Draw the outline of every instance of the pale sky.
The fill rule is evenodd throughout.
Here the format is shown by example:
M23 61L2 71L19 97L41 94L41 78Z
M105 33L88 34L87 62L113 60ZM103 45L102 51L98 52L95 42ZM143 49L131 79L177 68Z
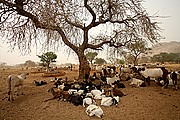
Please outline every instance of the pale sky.
M159 26L163 29L165 30L160 34L166 38L160 41L162 42L175 41L179 41L180 43L180 29L180 14L179 16L180 9L179 4L180 6L180 0L145 0L144 5L150 15L157 13L156 15L166 16L170 16L166 18L160 18L156 20L162 23ZM13 65L23 63L28 60L31 60L35 62L39 62L40 59L37 56L37 51L35 50L29 55L22 56L19 52L20 51L16 50L13 52L8 52L9 48L7 47L10 46L1 42L3 41L0 41L0 62L4 62L8 64L9 65ZM58 64L65 63L78 63L78 59L75 57L71 55L70 56L63 51L64 52L58 51L60 52L56 52L57 56L58 56L57 61Z

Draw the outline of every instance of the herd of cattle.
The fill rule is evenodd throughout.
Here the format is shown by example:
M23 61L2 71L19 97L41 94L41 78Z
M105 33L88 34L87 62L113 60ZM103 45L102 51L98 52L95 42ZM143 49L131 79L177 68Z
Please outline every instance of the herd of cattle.
M55 77L50 80L53 84L52 88L48 90L53 96L52 98L45 100L45 102L54 99L58 98L58 100L66 101L71 103L77 106L81 105L87 109L85 111L87 115L92 116L96 116L101 118L105 114L104 113L100 106L109 106L116 105L120 102L120 97L127 95L121 91L122 88L126 88L122 81L126 80L131 81L129 85L137 87L143 87L150 86L151 81L154 80L160 85L163 87L161 88L166 88L170 85L172 86L174 90L177 90L180 82L180 72L178 71L168 71L165 67L155 68L147 68L143 66L123 67L122 66L118 72L115 66L111 67L98 68L94 71L93 75L84 75L86 76L84 80L84 81L73 80L75 81L73 82L68 82L67 77L65 78L57 78ZM19 76L12 75L8 77L8 85L9 93L8 91L9 96L8 100L10 100L10 94L13 101L14 86L15 87L22 86L23 81L26 77L25 76L27 75L23 74L21 75L17 75ZM40 86L46 84L47 84L47 82L39 81L34 81L35 86ZM100 100L100 104L98 107L97 101Z
M163 86L163 88L167 88L168 86L172 86L173 88L173 89L177 90L178 88L178 84L180 84L180 71L176 70L177 71L171 71L173 70L168 71L165 67L158 67L148 68L145 66L125 66L127 67L121 66L119 72L114 66L112 67L107 67L103 68L101 67L97 67L96 71L98 74L99 72L102 79L102 74L108 79L107 77L111 77L115 75L119 75L120 82L121 81L129 80L131 81L130 85L134 85L137 87L144 86L148 86L150 85L150 81L153 80L157 82L160 86ZM107 81L108 83L108 80Z

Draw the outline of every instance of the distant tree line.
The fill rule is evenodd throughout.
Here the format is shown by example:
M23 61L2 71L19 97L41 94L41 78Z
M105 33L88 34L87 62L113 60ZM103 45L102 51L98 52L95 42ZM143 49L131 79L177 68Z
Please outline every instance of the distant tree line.
M165 52L158 54L153 56L152 59L153 62L158 62L163 63L167 62L172 63L180 63L180 53L163 53Z

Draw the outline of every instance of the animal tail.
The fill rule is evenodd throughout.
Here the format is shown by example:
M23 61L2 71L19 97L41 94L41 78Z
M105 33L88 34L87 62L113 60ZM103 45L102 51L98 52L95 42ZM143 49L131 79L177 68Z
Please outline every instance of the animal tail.
M8 79L8 95L10 95L11 89L11 76L9 76Z

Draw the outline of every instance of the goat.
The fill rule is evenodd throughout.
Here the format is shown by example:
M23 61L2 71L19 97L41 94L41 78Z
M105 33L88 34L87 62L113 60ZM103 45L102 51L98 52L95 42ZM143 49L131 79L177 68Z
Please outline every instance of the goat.
M83 107L85 107L87 105L96 104L95 100L89 97L85 98L83 100Z
M102 95L104 94L104 89L101 90L103 91L97 90L91 90L92 96L93 94L94 99L102 99Z
M72 103L76 106L81 105L83 105L83 96L79 95L72 95L70 98L70 103Z
M118 75L117 73L115 76L111 78L109 77L105 78L107 79L107 84L112 85L112 83L113 83L118 80L120 80L119 76Z
M7 79L8 83L8 94L9 96L8 101L10 101L10 97L11 95L11 100L14 101L13 96L14 92L14 88L17 87L18 87L18 93L19 91L19 87L20 85L22 89L22 87L23 83L26 78L26 75L29 75L27 73L25 74L24 72L23 74L17 75L11 74L13 75L9 75Z
M61 96L63 91L62 90L58 90L56 87L57 90L56 91L54 87L50 89L49 88L48 92L52 93L53 96L54 97L47 100L43 101L46 102L50 100L54 100L53 99L59 98L58 101L60 100Z
M101 108L101 107L94 105L89 105L86 109L86 111L85 111L87 115L91 116L95 116L94 115L100 118L102 118L102 117L104 114L102 109Z
M41 86L47 84L47 82L45 81L38 81L34 80L34 84L37 86Z
M119 102L119 96L109 97L104 96L101 101L101 106L107 106L116 105L116 107Z
M62 93L62 97L63 101L70 101L70 100L72 96L72 95L69 94L68 91L63 91Z

